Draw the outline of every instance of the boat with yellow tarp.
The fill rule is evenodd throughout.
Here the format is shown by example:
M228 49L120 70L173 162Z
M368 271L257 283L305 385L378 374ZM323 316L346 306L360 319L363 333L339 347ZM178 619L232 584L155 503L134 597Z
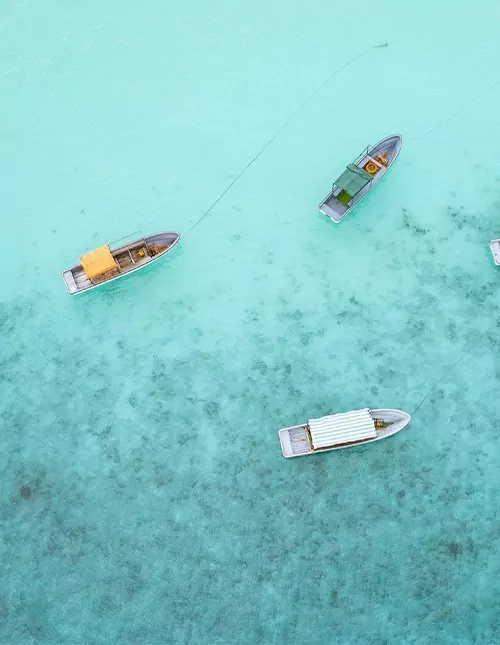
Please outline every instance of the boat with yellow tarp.
M141 269L162 257L174 248L180 238L179 232L161 232L129 243L112 250L109 245L102 246L83 255L80 259L80 264L64 271L62 275L68 291L71 295L92 289Z
M342 174L333 184L332 190L319 206L319 210L333 221L337 223L346 216L386 173L398 155L402 144L402 135L393 135L382 140L373 147L368 146L346 169Z

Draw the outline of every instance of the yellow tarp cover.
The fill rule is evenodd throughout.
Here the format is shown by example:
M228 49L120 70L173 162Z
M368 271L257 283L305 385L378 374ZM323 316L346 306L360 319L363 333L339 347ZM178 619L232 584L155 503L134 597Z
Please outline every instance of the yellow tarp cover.
M110 251L109 245L105 245L101 247L89 252L81 257L81 264L88 278L91 279L101 275L118 267Z

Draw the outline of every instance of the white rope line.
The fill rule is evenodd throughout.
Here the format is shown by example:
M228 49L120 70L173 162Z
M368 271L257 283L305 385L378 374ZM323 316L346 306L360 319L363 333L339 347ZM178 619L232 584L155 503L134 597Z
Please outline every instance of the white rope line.
M207 209L195 223L190 228L184 236L184 238L192 232L214 208L229 191L233 186L257 160L291 122L316 96L333 78L347 67L364 55L365 50L352 58L331 73L308 97L287 119L284 123L263 146L259 151L246 165L241 171Z

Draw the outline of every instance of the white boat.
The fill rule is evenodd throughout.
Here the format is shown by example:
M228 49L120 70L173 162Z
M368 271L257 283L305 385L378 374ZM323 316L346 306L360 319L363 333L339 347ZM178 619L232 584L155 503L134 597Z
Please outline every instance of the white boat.
M308 423L281 429L279 435L283 456L287 458L295 457L369 443L388 437L402 430L411 420L410 414L396 409L366 409L331 415L316 419L311 419Z
M495 265L500 265L500 239L495 239L490 242L490 247L493 257Z
M402 143L402 135L392 135L382 140L373 147L368 146L346 169L342 174L333 184L332 190L319 206L320 211L336 223L340 222L361 200L387 172L398 156Z
M181 238L178 232L161 232L132 242L111 250L109 245L105 245L87 253L80 258L80 264L64 271L62 275L68 291L72 295L84 292L125 276L145 267L158 260L172 250Z

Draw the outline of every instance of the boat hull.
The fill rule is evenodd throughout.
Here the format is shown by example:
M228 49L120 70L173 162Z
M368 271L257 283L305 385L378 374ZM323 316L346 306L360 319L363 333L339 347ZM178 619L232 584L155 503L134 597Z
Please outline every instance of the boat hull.
M81 265L77 265L63 272L62 276L68 291L71 295L76 295L110 283L111 282L127 276L149 266L170 252L178 243L180 238L180 234L176 232L163 232L148 236L140 239L112 250L113 256L119 256L128 252L131 262L125 269L115 275L102 279L96 283L91 282L86 276ZM131 252L138 247L142 247L144 243L148 248L165 246L168 247L152 256L149 256L138 264L133 264L134 261Z
M500 266L500 239L496 239L491 241L490 246L495 265Z
M376 438L331 447L318 450L313 450L310 444L307 434L305 424L286 428L279 430L279 436L283 457L290 458L332 451L350 447L363 445L384 439L395 434L404 428L411 421L411 415L401 410L395 409L371 409L369 412L372 418L382 420L391 425L378 431Z
M366 164L376 156L385 152L388 156L388 162L386 167L381 167L367 186L364 187L357 195L353 197L350 203L346 205L338 198L341 192L340 188L335 186L318 207L320 211L335 223L339 223L374 187L387 173L396 159L400 151L402 144L402 139L401 135L392 135L380 141L373 147L366 149L353 163L362 169Z

